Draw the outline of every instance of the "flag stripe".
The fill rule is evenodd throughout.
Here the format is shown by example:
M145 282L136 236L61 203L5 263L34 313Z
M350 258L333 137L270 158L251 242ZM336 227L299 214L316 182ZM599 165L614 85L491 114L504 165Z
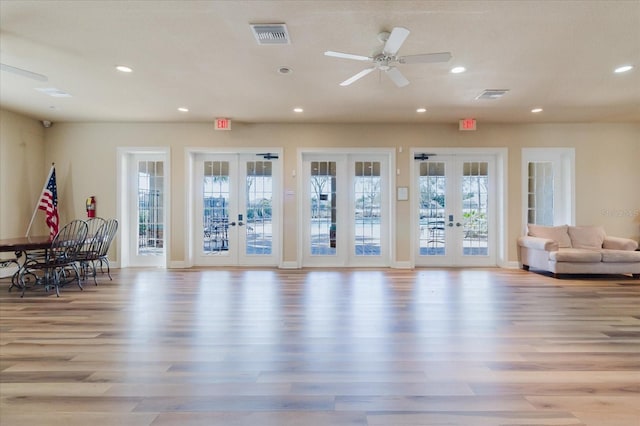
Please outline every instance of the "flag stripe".
M50 232L50 237L53 239L58 232L59 228L59 217L57 207L58 202L57 197L57 187L55 169L52 170L47 183L41 195L39 203L38 209L45 211L46 215L46 224L48 225Z

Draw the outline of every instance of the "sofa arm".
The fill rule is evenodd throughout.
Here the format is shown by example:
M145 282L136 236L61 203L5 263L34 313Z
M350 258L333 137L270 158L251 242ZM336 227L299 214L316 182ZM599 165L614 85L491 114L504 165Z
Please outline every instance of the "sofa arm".
M560 248L557 242L553 240L544 238L528 236L522 236L518 238L518 245L524 247L531 249L547 251L556 251Z
M638 248L638 243L634 240L626 238L606 236L603 243L603 248L605 249L624 250L633 251Z

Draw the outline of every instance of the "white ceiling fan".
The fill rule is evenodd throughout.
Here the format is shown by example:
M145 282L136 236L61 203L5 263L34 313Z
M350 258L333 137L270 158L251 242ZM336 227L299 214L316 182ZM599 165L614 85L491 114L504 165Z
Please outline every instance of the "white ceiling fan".
M410 32L408 29L401 27L395 27L391 33L385 32L380 33L378 37L381 41L385 43L383 50L379 53L373 56L364 56L332 51L327 51L323 54L327 56L348 59L373 62L373 66L363 70L339 84L344 87L349 85L377 69L385 72L394 83L399 87L404 87L410 83L399 70L393 64L397 63L402 64L427 63L446 62L450 60L452 56L450 52L433 53L402 56L396 56L399 50Z

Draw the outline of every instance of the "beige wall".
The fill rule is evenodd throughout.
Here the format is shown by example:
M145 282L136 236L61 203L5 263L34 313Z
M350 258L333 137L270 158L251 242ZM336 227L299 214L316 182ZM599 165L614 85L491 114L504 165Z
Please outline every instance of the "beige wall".
M283 147L284 190L297 191L296 179L290 172L297 167L297 149L303 147L394 147L400 175L396 177L398 186L410 186L409 168L411 147L507 147L509 151L508 166L508 261L516 262L515 239L522 230L520 150L524 147L574 147L576 151L576 223L581 224L602 224L609 234L640 239L640 124L479 124L477 132L458 132L457 125L433 124L245 124L233 122L233 131L215 132L212 123L57 123L45 130L46 150L46 163L55 162L58 176L61 221L84 216L84 199L94 194L98 201L98 215L105 217L116 217L116 168L118 147L171 147L171 189L172 193L170 262L179 263L185 260L185 157L185 148ZM284 262L294 262L297 255L297 213L295 197L284 197ZM397 234L396 261L407 262L410 257L409 204L400 202L397 208ZM3 180L0 193L4 192L6 184ZM10 220L14 222L23 219L12 216Z
M46 151L44 140L44 129L40 122L9 111L0 110L0 238L21 237L25 235L36 205L39 199L50 165L45 162ZM44 213L39 210L29 235L39 235L48 234L48 230L44 222Z

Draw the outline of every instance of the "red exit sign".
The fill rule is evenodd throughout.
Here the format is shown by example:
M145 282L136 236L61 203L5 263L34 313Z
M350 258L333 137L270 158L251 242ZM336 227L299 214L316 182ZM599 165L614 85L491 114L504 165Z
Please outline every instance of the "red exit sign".
M466 119L461 119L459 122L459 130L464 131L475 131L476 129L476 119L472 118L468 118Z
M215 121L215 130L231 130L231 120L227 118L216 118Z

